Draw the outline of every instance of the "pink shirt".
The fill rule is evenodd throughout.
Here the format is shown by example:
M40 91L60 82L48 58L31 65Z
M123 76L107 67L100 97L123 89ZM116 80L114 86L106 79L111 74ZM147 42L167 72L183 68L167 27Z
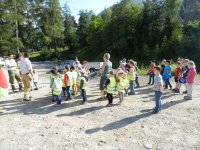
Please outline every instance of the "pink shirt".
M194 84L196 81L195 82L196 78L196 73L197 75L196 70L195 68L190 68L189 72L186 78L187 83L190 84Z

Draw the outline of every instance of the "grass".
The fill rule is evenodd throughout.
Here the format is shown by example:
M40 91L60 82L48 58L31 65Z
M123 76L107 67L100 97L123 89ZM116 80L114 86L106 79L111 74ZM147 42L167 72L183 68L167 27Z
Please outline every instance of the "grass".
M33 61L41 61L40 58L40 52L33 52L31 53L30 54L30 60Z

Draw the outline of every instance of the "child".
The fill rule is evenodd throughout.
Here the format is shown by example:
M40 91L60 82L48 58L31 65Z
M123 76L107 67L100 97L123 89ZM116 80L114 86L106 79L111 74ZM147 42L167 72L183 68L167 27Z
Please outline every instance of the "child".
M135 64L133 60L129 61L129 63L130 69L128 75L130 87L130 91L129 95L135 95L135 89L134 91L135 83L136 75L135 68Z
M160 73L163 77L164 69L166 64L166 60L164 58L161 63L161 73Z
M62 98L61 97L62 85L62 81L60 77L59 78L59 73L54 70L52 70L52 74L53 78L51 88L52 88L53 96L54 101L57 101L57 104L58 106L61 105Z
M184 84L186 88L187 89L186 83L186 78L188 74L189 70L189 69L188 65L189 61L188 59L184 59L182 62L183 67L182 68L182 76L179 80L179 91L181 87L181 84ZM182 92L185 94L187 93L187 90L186 91Z
M140 86L138 79L139 79L138 70L139 70L137 64L137 62L135 62L135 67L136 77L135 81L136 85L136 88L139 88Z
M161 98L163 91L163 81L162 77L160 73L161 72L161 68L159 67L155 67L154 71L155 77L155 86L154 84L155 96L156 106L153 112L156 113L160 112L161 110Z
M35 86L35 89L33 90L39 90L38 85L38 75L34 69L33 71L33 75L34 73L33 78L33 82Z
M148 85L153 85L154 83L154 69L156 65L154 60L152 61L151 62L151 70L150 68L148 75L149 73L149 81Z
M175 82L176 84L176 88L174 89L175 93L180 93L179 86L179 82L182 72L181 63L179 60L176 64L176 69L174 75Z
M123 102L125 90L124 91L125 87L126 83L125 84L124 71L121 69L120 68L117 74L117 80L116 81L118 94L119 96L119 100L118 104L121 104Z
M86 104L87 102L86 87L87 87L88 77L86 75L86 71L87 70L83 69L80 71L81 73L80 85L81 95L83 99L83 102L80 104Z
M72 80L73 82L72 77L72 72L70 71L70 67L68 66L66 66L65 69L66 72L64 76L64 84L66 88L67 94L67 99L65 100L71 100L72 99L72 95L70 90L72 85Z
M62 86L63 96L66 97L66 87L64 83L64 78L66 71L64 70L63 74L64 73L61 77L62 81Z
M54 66L51 71L50 80L50 87L52 87L54 76L52 73L53 71L58 72L58 67L56 66ZM56 100L52 99L52 102L56 102L54 101ZM53 90L52 92L52 96L53 98Z
M168 89L168 85L169 86L171 90L172 88L172 86L170 82L170 78L172 78L172 69L170 65L171 62L169 61L171 60L167 60L166 63L166 65L164 69L163 78L165 82L165 89Z
M78 67L77 72L77 79L76 81L77 93L81 92L80 91L80 83L81 75L80 70L81 72L81 67Z
M196 73L197 75L196 70L195 63L192 61L191 60L188 64L189 66L189 70L188 74L186 78L187 88L187 96L184 97L185 100L192 100L193 92L193 87L195 83Z
M109 77L106 81L105 83L106 87L107 96L108 100L108 105L107 103L106 107L111 107L113 104L113 95L115 91L116 87L116 82L114 72L111 70L109 73Z
M77 72L76 72L74 67L71 67L72 77L72 85L73 95L76 95L77 93L77 89L76 84L77 76L78 76Z

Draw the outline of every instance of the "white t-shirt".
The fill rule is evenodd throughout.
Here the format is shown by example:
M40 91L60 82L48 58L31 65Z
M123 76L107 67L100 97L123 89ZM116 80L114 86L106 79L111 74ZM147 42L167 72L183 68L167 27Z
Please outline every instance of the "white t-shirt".
M17 64L15 60L13 59L7 59L5 62L6 66L8 70L16 70ZM11 67L8 66L15 66L10 68Z
M39 80L38 74L34 74L33 77L33 82L36 82L36 84Z
M26 74L29 73L30 70L32 70L32 66L31 62L28 58L24 58L19 62L20 64L20 70L22 74Z

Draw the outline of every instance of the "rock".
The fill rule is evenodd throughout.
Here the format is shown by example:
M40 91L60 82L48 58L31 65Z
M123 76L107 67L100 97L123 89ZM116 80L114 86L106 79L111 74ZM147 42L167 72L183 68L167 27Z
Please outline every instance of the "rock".
M142 126L141 124L141 128L144 128L143 124Z
M152 149L153 147L151 144L147 143L143 145L145 146L144 147L147 149Z

